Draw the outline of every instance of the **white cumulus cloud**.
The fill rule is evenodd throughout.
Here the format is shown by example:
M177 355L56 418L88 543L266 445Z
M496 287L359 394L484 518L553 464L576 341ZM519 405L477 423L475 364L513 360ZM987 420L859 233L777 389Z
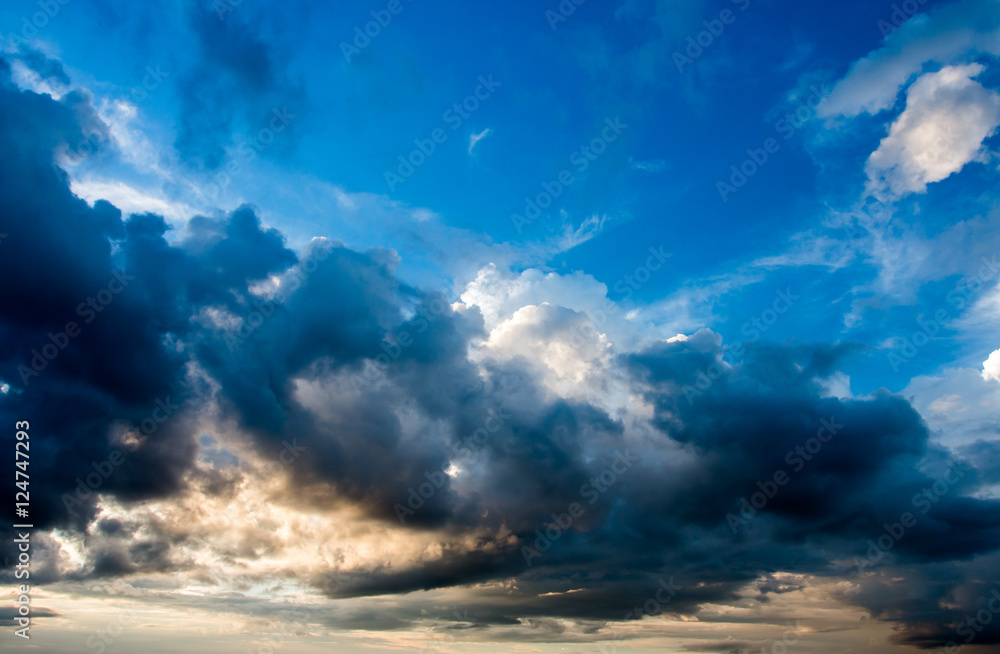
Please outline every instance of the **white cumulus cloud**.
M937 72L924 74L909 88L906 107L892 125L888 134L868 160L866 167L871 189L876 192L887 191L897 196L926 190L927 184L940 181L961 170L967 163L981 158L983 141L994 132L1000 121L1000 95L985 88L973 79L985 69L980 63L961 66L948 66Z
M1000 348L991 354L983 364L984 368L982 374L983 378L988 381L992 380L1000 382Z

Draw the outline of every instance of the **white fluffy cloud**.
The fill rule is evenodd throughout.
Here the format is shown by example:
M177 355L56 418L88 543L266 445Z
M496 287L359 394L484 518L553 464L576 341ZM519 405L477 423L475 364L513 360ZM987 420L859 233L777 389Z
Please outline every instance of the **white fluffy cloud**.
M984 369L982 375L985 380L994 380L1000 382L1000 348L992 353L984 363Z
M81 179L72 179L71 188L74 194L92 204L99 200L107 200L120 209L126 215L149 212L160 214L176 226L183 226L188 218L197 213L195 208L183 202L170 199L158 189L141 189L120 180L104 180L88 176Z
M925 191L928 183L940 181L959 171L968 163L981 157L983 141L994 132L1000 121L1000 96L972 79L984 71L984 66L977 64L949 66L937 72L924 74L909 88L905 109L891 126L889 134L870 157L866 167L871 189L877 192L888 191L895 195Z
M541 306L529 305L518 309L510 319L497 326L490 335L484 354L499 359L522 357L546 388L559 397L599 401L608 391L608 385L612 376L611 344L607 336L599 331L586 315L544 302Z
M886 38L883 46L856 62L819 107L818 114L822 117L846 116L850 117L865 113L874 114L893 107L899 92L913 76L919 73L926 62L954 63L971 52L1000 54L1000 4L992 0L963 0L940 8L927 15L914 16Z
M540 305L547 302L557 303L561 306L590 315L600 310L607 297L607 287L593 277L578 271L568 275L562 275L552 272L546 273L532 267L516 274L491 263L479 270L475 279L467 285L460 298L465 304L478 306L483 314L487 330L492 330L500 323L512 317L517 310L529 305Z

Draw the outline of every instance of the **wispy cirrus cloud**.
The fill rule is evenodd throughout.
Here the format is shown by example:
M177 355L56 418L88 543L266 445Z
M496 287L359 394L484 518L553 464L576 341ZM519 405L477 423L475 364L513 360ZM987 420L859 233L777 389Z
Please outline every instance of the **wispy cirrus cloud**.
M468 153L471 155L479 142L493 134L493 130L491 128L487 128L478 134L474 133L470 135L469 140Z

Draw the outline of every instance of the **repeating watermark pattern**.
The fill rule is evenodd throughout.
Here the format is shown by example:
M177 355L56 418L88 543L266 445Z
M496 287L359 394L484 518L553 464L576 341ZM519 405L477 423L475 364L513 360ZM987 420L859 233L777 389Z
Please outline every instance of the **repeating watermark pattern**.
M736 21L737 15L732 9L727 8L721 11L716 18L703 20L702 25L706 28L693 35L689 35L686 41L687 45L683 53L676 51L671 55L679 73L683 73L685 68L703 55L716 41L723 33L728 25L732 25ZM744 12L751 6L751 0L731 0L732 3L738 6L740 12Z
M106 140L106 134L89 124L83 131L84 136L71 147L67 144L60 148L58 155L52 158L51 168L59 175L64 174L63 164L74 165L97 152Z
M876 200L875 205L865 205L860 209L843 213L849 220L844 221L843 228L847 241L855 241L864 239L872 235L879 237L885 236L888 232L888 226L887 221L878 219L877 213L889 209L888 205Z
M655 248L650 246L648 249L649 254L643 265L637 266L633 272L625 275L614 283L612 287L615 292L621 295L623 300L630 300L634 293L639 290L652 278L652 274L660 270L672 254L664 252L664 245L662 244Z
M787 627L780 637L768 641L756 649L756 645L752 647L749 646L731 649L731 654L750 654L756 650L759 654L787 654L789 647L800 642L802 631L799 620L794 620L796 621L787 623Z
M900 27L916 14L920 9L928 0L905 0L902 2L891 6L892 11L888 19L880 19L876 25L883 37L886 37Z
M722 356L723 363L734 366L746 353L746 346L759 340L777 322L779 317L789 311L801 297L792 293L790 288L783 290L779 289L775 292L776 297L769 308L764 309L761 314L743 323L740 330L741 335L748 337L746 341L735 343L726 349ZM687 384L680 389L688 401L689 405L693 405L695 399L701 396L720 378L726 373L722 363L714 362L696 373L694 385Z
M894 372L899 372L902 366L915 358L923 347L927 345L941 329L957 316L944 307L937 310L932 318L920 316L916 318L917 329L908 335L897 337L897 342L901 343L899 350L894 350L887 353L887 360ZM996 254L989 259L981 257L982 265L975 276L968 280L964 280L948 293L946 299L960 312L966 309L987 284L995 278L1000 269Z
M779 468L767 480L755 482L759 490L751 495L749 500L745 496L740 498L738 515L731 513L726 514L726 521L734 535L738 533L739 527L746 527L749 523L778 493L781 488L790 482L792 476L783 468ZM791 474L796 474L802 471L820 452L825 444L829 443L845 426L838 424L835 417L820 419L821 426L813 437L789 450L783 459L791 468Z
M760 647L759 654L786 654L789 647L798 643L801 639L801 630L799 621L795 621L788 624L788 628L784 631L780 638L776 638L769 643Z
M297 444L297 438L292 438L290 442L286 440L281 441L282 448L275 457L270 457L262 461L256 471L268 478L278 478L285 470L293 465L308 448ZM232 519L244 519L246 515L246 509L235 502L231 502L226 505L226 512ZM341 579L340 570L335 570L332 574L336 579Z
M584 4L587 0L562 0L555 10L547 9L544 15L549 24L552 31L556 30L560 23L566 22L575 12L578 6Z
M84 478L76 477L77 485L72 495L65 492L61 497L64 507L70 515L75 516L77 507L81 506L90 496L101 488L106 480L112 476L117 468L124 464L128 453L136 451L142 442L136 434L130 434L122 439L121 443L126 452L116 448L111 451L106 459L100 462L91 461L92 470ZM169 396L164 399L155 399L156 406L147 417L139 422L139 431L147 437L155 433L161 425L171 418L181 407L172 403Z
M352 384L356 390L361 390L384 377L391 363L399 360L404 350L415 343L414 336L423 334L437 319L444 315L450 310L448 304L439 298L434 297L429 303L426 310L422 309L410 320L413 331L401 330L396 333L393 341L384 341L379 345L383 351L363 366L361 373L355 373L351 375Z
M273 143L277 135L284 131L297 116L289 111L287 106L272 108L270 120L252 136L240 135L237 139L236 156L231 157L225 167L214 174L213 181L209 183L205 189L197 188L196 191L203 201L216 201L233 180L244 173L248 165Z
M140 103L149 98L151 93L168 77L170 76L169 72L161 70L160 65L154 66L147 66L145 70L146 74L142 77L141 84L132 87L130 94L131 99L136 103Z
M104 628L98 630L86 640L87 647L97 654L104 654L108 649L124 632L126 626L133 626L139 623L138 605L131 604L119 608L114 619L110 620Z
M241 319L239 326L232 332L227 331L222 337L230 353L235 353L242 343L250 339L259 328L273 315L284 300L277 298L255 300L251 311ZM331 246L322 244L313 248L308 256L291 270L282 281L282 293L286 299L306 282L308 277L318 269L319 263L329 258L331 251Z
M434 636L437 640L433 643L422 646L416 651L420 654L439 654L442 650L442 646L455 641L455 637L451 630L447 630L442 633L437 631ZM476 616L470 615L468 609L463 609L461 614L457 609L451 612L456 622L471 626L478 624L479 620Z
M780 638L773 639L766 644L761 646L759 650L760 654L786 654L790 646L798 643L801 639L801 631L800 624L797 620L792 623L788 623L787 627ZM599 644L597 644L597 649L603 654L617 654L619 644L625 645L625 640L612 641L610 647ZM730 654L751 654L754 650L748 647L741 647L738 649L732 649Z
M649 255L646 259L644 264L636 267L630 274L626 274L611 285L614 291L622 295L622 299L627 301L651 279L654 273L660 271L672 254L664 252L664 244L648 248ZM615 315L622 308L610 298L605 298L600 308L593 311L587 309L583 310L586 320L580 324L576 324L571 330L569 342L574 349L579 351L587 345L588 340L599 336L601 328L606 324L610 317Z
M511 213L511 220L519 235L524 227L531 224L542 215L542 211L552 206L553 202L569 187L576 181L573 170L581 174L585 172L597 158L607 150L609 144L615 142L629 125L622 122L619 115L612 119L607 117L604 122L605 126L600 135L594 138L588 143L574 150L569 157L570 168L560 171L554 179L541 182L542 190L534 198L526 197L523 214Z
M415 148L405 155L401 154L397 157L398 165L395 171L386 170L383 175L390 192L410 178L450 137L443 127L435 127L426 138L418 138L414 140ZM493 95L496 89L503 85L491 75L478 77L479 83L472 93L443 112L442 121L454 132Z
M957 138L951 125L931 125L929 130L930 134L925 134L925 138L930 136L928 144L913 154L912 158L901 163L899 169L913 176L921 176L934 164L938 162L945 156L950 154Z
M984 608L969 616L956 629L957 634L965 637L965 644L971 644L982 630L991 623L1000 612L1000 590L993 588L989 596L984 598L980 598L980 602L984 604ZM947 647L950 647L956 643L948 642Z
M49 342L42 346L31 350L30 367L23 364L18 365L17 370L26 389L33 378L38 376L70 345L71 341L83 332L81 325L74 321L68 321L62 330L55 333L49 332L47 335ZM79 303L75 312L83 321L83 325L89 325L111 304L117 295L121 294L136 277L117 270L112 272L112 276L107 285L92 296Z
M406 8L400 0L389 0L385 8L371 11L372 20L362 25L355 26L353 40L349 43L343 40L340 44L340 48L347 64L351 63L353 57L361 54L382 32L392 22L393 18L401 13Z
M623 616L625 620L640 619L645 615L652 616L657 616L663 613L663 607L667 605L677 594L683 587L674 583L672 576L665 580L661 578L658 582L658 586L653 596L641 604L636 606Z
M866 188L866 197L872 198L877 206L890 216L896 202L901 196L924 187L930 182L929 175L940 160L950 158L957 137L951 125L933 124L921 130L921 138L923 142L919 148L911 147L901 148L897 145L894 149L898 150L892 161L876 160L875 155L870 159L867 167L869 178ZM887 220L881 228L887 230L889 225ZM881 149L875 153L881 155Z
M653 597L625 614L624 619L628 620L641 618L645 615L654 616L662 614L664 608L684 587L674 583L672 576L666 581L661 578L657 589ZM789 647L798 643L801 639L802 631L799 620L788 623L781 636L770 641L763 645L759 649L760 654L787 654ZM602 654L617 654L620 646L625 646L628 641L623 639L608 641L608 645L603 643L595 643L596 649ZM752 648L741 648L737 651L749 654L757 649Z
M912 512L906 511L901 514L896 522L883 524L884 533L874 539L869 539L865 558L855 557L855 563L859 573L864 572L866 568L880 561L905 535L908 529L912 529L918 522L918 517ZM912 506L919 510L919 515L926 515L965 475L971 469L964 461L957 461L944 473L942 477L910 498Z
M520 550L529 569L533 564L533 559L539 558L552 547L573 524L586 513L586 507L578 502L572 502L562 514L553 513L551 522L545 525L544 529L535 530L534 546L522 545ZM612 488L639 458L626 449L624 453L615 450L613 461L610 466L581 486L579 493L589 506L594 505L602 495Z
M211 8L215 10L217 16L220 21L225 21L227 14L233 11L243 3L243 0L214 0Z
M895 200L892 195L878 192L870 192L866 198L865 204L859 209L844 214L851 219L846 221L843 227L847 235L847 239L852 241L870 238L878 239L891 237L891 221ZM948 152L956 137L950 125L932 125L927 129L934 137L932 141L920 151L912 153L912 158L898 164L897 170L917 178L922 174L921 164L924 170L932 165ZM869 191L877 191L877 187L870 187Z
M447 469L432 471L425 471L424 476L426 480L416 487L410 487L405 502L397 502L393 508L401 524L405 524L406 518L416 514L437 491L444 486L449 476L450 464ZM476 429L473 434L463 441L462 445L473 451L485 445L493 434L500 430L513 416L505 411L502 402L497 408L488 410L483 426Z
M274 654L283 648L286 643L300 639L302 635L290 627L294 625L307 625L314 616L315 610L305 606L299 606L293 609L284 609L274 614L278 621L278 631L276 635L263 638L263 642L248 650L248 654Z
M684 587L675 583L672 575L668 579L659 578L657 588L651 597L624 614L623 620L641 619L644 615L657 616L663 614L663 609ZM603 654L617 654L618 646L626 644L626 640L611 640L607 646L599 642L595 644L598 650Z
M384 341L379 345L383 351L363 367L362 372L352 374L352 384L359 391L384 376L390 364L398 360L405 349L414 344L414 334L407 330L401 330L392 341ZM623 276L611 285L616 292L623 295L623 299L628 300L650 280L655 272L660 271L672 254L666 253L662 244L656 247L647 248L649 253L644 263L630 273ZM571 330L570 345L577 350L585 347L588 338L596 336L609 319L622 308L610 298L605 298L601 308L594 311L584 310L583 312L587 319L583 324L575 325ZM429 304L429 310L418 312L412 322L415 334L422 334L439 317L448 311L448 305L442 301L436 299Z
M819 87L812 85L809 89L810 93L803 102L793 111L788 112L774 123L774 129L785 141L789 140L816 115L817 108L824 98L830 93L826 85Z
M745 185L781 148L780 142L775 137L768 137L759 148L746 149L747 158L738 164L731 165L729 169L730 173L728 180L718 180L715 185L724 203ZM810 86L811 94L793 111L787 113L773 124L774 129L785 141L789 140L810 120L815 117L817 108L827 94L828 90Z
M46 27L60 12L63 6L69 4L70 0L38 0L37 6L41 9L30 16L26 15L21 17L20 33L6 35L11 41L19 47L23 47L26 41L37 37L42 29ZM0 34L0 40L4 36Z

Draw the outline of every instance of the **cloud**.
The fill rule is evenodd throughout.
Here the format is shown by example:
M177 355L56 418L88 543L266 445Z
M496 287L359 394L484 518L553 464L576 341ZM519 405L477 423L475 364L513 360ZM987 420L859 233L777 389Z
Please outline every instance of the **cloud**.
M477 134L471 134L469 138L469 142L468 153L471 155L474 149L479 142L484 139L493 134L493 130L490 128L488 128Z
M666 162L661 159L646 161L635 160L631 157L629 157L628 163L631 169L640 170L652 173L662 172L666 166Z
M487 352L493 359L506 360L521 357L541 385L557 397L588 401L599 406L611 390L605 372L611 364L611 343L606 335L595 329L589 317L566 308L544 303L540 306L530 305L518 309L511 318L494 328L485 346Z
M64 69L61 62L56 59L47 57L46 55L36 50L26 49L19 58L25 65L39 76L43 80L51 80L62 86L69 86L71 81Z
M531 305L540 305L550 298L558 297L560 305L577 311L590 313L600 309L607 292L607 286L581 271L566 275L531 268L515 274L501 270L495 265L488 265L480 270L474 280L469 283L461 295L461 299L464 303L478 307L484 317L486 329L490 331L502 322L512 317L518 309Z
M983 87L972 79L984 71L984 65L972 64L964 66L948 66L937 72L924 74L908 89L906 107L890 128L889 135L882 140L877 150L870 156L866 166L870 187L876 192L885 189L895 195L926 191L927 184L940 181L961 170L968 163L980 158L983 141L993 133L1000 122L1000 95Z
M883 46L853 64L849 72L834 88L819 107L817 112L820 117L855 116L864 113L874 114L893 107L899 92L913 76L921 72L923 65L928 62L955 63L972 53L1000 54L1000 6L991 0L962 0L933 8L929 14L920 14L910 19L886 38Z
M984 371L974 368L956 368L944 370L935 375L918 376L911 380L901 392L921 414L930 426L933 441L951 449L963 448L982 439L995 439L1000 433L1000 425L994 407L1000 400L1000 387L989 380Z
M985 380L992 380L1000 382L1000 348L991 354L984 363L982 375Z
M620 0L615 9L615 19L627 25L643 25L643 31L627 51L617 56L610 54L616 51L615 47L605 41L588 42L580 47L577 56L586 62L588 66L600 70L613 69L623 71L628 74L632 82L642 86L653 86L669 83L676 78L667 73L677 71L670 57L678 42L683 42L690 27L703 19L704 5L700 1L644 0Z
M107 200L127 214L155 213L164 216L173 224L182 225L187 218L196 213L193 208L183 203L170 201L159 192L139 189L119 180L101 181L94 179L73 180L71 187L74 194L86 200L92 204L100 200Z
M562 235L556 240L560 251L568 251L594 238L603 232L607 225L616 221L607 215L601 215L595 214L581 221L579 226L575 228L571 225L564 225Z
M932 443L926 422L905 398L882 391L863 397L830 397L829 388L855 351L851 345L754 343L738 365L722 364L722 339L705 329L687 338L627 342L627 316L596 324L599 311L609 312L606 287L588 275L485 269L455 303L445 293L404 283L398 253L378 247L359 252L331 238L318 238L297 252L250 207L193 218L174 236L163 217L149 213L126 216L106 200L89 204L71 192L66 174L52 162L102 122L83 93L53 98L14 88L7 64L0 64L0 231L6 233L0 275L17 283L0 285L0 377L11 389L0 398L0 420L10 425L30 415L32 448L47 455L32 461L34 546L39 582L95 584L145 577L159 583L182 576L238 589L284 581L327 598L363 598L460 589L483 620L531 639L596 639L597 625L568 629L564 620L635 622L636 593L672 578L684 588L663 612L719 622L746 603L747 588L769 599L806 584L774 582L783 574L819 580L849 574L844 568L947 467L966 456ZM883 589L874 573L843 599L899 626L903 637L939 641L953 617L974 608L978 579L997 576L998 502L984 493L985 470L965 476L929 510L876 571L920 570ZM726 518L780 469L792 476L746 529L734 534ZM335 619L374 629L396 629L418 615L342 610ZM820 453L795 454L831 424L839 425ZM129 276L125 289L105 292L118 270ZM79 322L80 334L63 339L68 320ZM727 278L709 293L720 293L737 282ZM997 639L996 631L984 630L980 643ZM0 434L11 449L13 433Z
M195 67L178 75L179 109L177 119L177 134L174 145L184 160L195 168L213 170L219 168L224 162L236 131L244 129L252 135L267 125L274 110L289 107L295 116L303 114L302 92L283 69L285 63L274 44L265 41L259 22L267 19L243 11L231 12L221 21L214 8L191 2L184 9L188 24L200 51L200 59ZM285 12L276 20L283 20L288 16L295 16L295 12ZM287 133L280 138L287 145L293 141ZM293 121L290 131L294 133L297 125Z

